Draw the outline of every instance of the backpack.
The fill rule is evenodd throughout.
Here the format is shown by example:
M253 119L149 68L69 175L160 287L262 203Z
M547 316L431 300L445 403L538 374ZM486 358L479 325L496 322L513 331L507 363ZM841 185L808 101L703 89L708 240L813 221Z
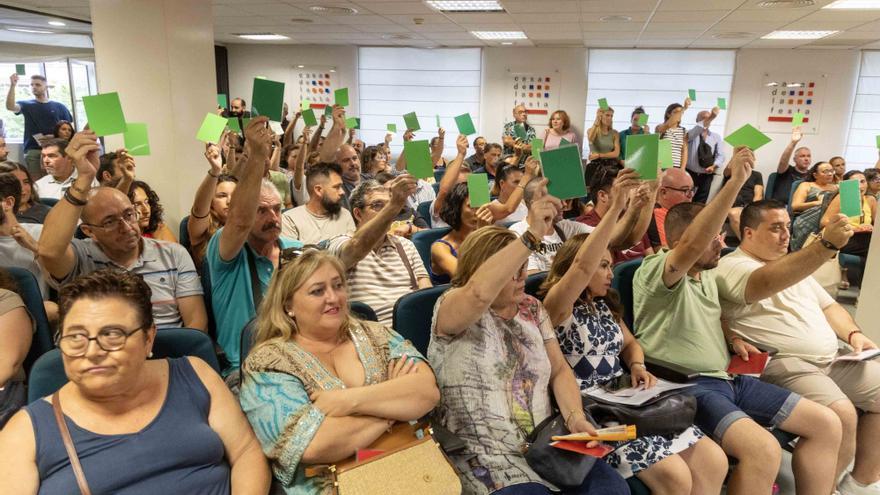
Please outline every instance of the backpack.
M699 166L705 169L706 168L714 165L715 157L715 149L707 143L701 133L700 138L700 142L697 148L697 157Z

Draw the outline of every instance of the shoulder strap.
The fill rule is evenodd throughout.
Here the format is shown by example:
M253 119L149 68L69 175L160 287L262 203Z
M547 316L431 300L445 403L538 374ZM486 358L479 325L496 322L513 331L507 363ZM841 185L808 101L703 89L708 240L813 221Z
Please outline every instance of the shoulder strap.
M71 437L68 428L64 419L60 404L59 393L55 392L52 396L52 405L56 421L58 425L63 442L65 448L80 491L82 495L92 495L83 471Z
M407 256L401 243L394 237L389 235L389 238L394 245L406 268L409 274L411 285L411 290L418 290L418 285L416 277L408 256Z
M567 239L565 234L563 230L558 224L554 224L553 227L557 235L561 240L564 243Z
M260 280L257 273L256 260L253 251L245 241L244 248L247 254L247 258L252 288L252 295L255 311L258 311L262 300L262 293Z

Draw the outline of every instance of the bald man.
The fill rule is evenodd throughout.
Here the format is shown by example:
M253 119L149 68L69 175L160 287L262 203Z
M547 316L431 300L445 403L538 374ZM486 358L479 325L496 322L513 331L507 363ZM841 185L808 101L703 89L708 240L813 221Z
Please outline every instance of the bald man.
M692 201L695 191L693 179L689 173L679 168L670 168L663 172L654 211L648 233L652 246L655 251L667 246L666 236L664 227L666 215L669 209L678 204Z
M525 105L519 104L514 107L512 112L514 120L505 124L503 132L503 143L504 147L503 152L506 155L514 153L514 145L519 138L516 137L515 127L518 125L525 129L526 139L522 142L529 143L536 138L536 133L534 128L527 121L527 110Z
M154 320L159 328L187 327L205 331L207 327L207 317L200 279L190 256L180 244L141 237L138 211L125 194L114 188L104 187L92 188L99 165L97 136L87 129L76 134L66 149L66 153L76 166L77 178L46 217L38 249L38 262L48 274L48 284L57 289L77 277L105 268L127 270L141 275L151 289ZM87 239L73 239L80 217L82 221L81 228Z

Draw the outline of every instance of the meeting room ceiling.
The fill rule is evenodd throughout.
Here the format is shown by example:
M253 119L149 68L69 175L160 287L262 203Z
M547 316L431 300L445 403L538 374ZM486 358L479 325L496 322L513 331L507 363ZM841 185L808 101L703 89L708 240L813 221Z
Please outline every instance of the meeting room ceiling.
M819 48L838 49L880 48L880 10L835 10L822 8L834 0L499 0L504 12L468 13L444 13L433 9L421 0L359 0L353 1L309 0L212 0L215 35L218 43L330 44L338 45L444 47L497 46L561 46L631 48ZM4 4L87 21L90 17L89 0L14 0ZM776 30L811 31L815 30L838 31L818 40L761 39ZM472 31L523 31L528 39L512 41L483 41L472 35ZM244 33L271 33L289 37L280 41L248 41L237 36Z

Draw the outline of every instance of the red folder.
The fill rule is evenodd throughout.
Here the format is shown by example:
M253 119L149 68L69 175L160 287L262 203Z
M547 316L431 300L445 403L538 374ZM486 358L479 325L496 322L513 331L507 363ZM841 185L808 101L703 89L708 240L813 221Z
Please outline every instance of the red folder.
M746 375L758 377L762 374L770 359L770 355L765 352L755 354L749 354L749 360L745 361L738 355L734 355L731 359L727 371L728 373L738 375Z
M595 447L588 448L586 442L564 441L556 441L549 444L553 447L599 458L603 457L614 450L613 448L605 444L600 444Z

